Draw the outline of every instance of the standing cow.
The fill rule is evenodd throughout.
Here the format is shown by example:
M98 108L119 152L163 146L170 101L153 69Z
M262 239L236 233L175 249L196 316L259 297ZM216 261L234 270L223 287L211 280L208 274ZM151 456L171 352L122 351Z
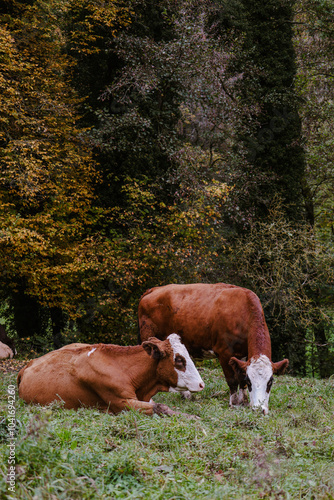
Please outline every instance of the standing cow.
M210 354L218 357L230 390L230 406L242 404L247 402L246 386L248 386L251 406L256 407L260 406L264 414L268 413L268 402L274 374L283 374L289 363L287 359L275 363L271 362L271 340L260 301L256 294L247 289L222 283L215 284L200 284L178 285L174 284L150 289L141 297L138 312L140 341L144 341L153 335L164 340L172 331L178 333L193 358L203 358Z
M114 414L131 408L142 411L148 415L154 413L171 415L175 413L165 405L155 403L150 399L159 391L167 391L171 388L178 391L190 390L192 392L202 391L204 384L185 347L177 334L171 334L164 342L152 337L139 346L126 347L107 344L71 344L29 362L18 374L18 387L20 397L29 403L37 403L44 405L56 400L64 402L64 407L68 409L76 409L81 406L96 407Z

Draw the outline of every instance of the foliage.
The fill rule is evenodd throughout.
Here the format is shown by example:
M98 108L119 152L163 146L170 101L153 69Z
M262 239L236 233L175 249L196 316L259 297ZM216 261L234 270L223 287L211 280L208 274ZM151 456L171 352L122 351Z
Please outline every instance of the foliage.
M235 176L236 192L240 211L246 214L246 220L267 217L271 200L276 194L281 197L289 217L296 220L304 217L304 210L301 204L302 198L301 182L305 169L303 148L301 141L300 120L298 114L299 103L294 84L296 71L296 60L294 51L292 26L293 16L293 2L289 0L281 1L248 0L241 2L241 12L236 12L241 18L240 22L244 36L243 42L236 66L242 75L239 86L239 97L244 104L248 106L248 112L244 115L242 125L239 129L238 134L243 150L244 157ZM241 229L248 224L241 224Z
M105 38L104 34L108 33L109 39L114 38L120 28L126 26L130 21L130 11L120 2L112 1L107 3L103 3L95 1L90 1L68 0L66 8L66 13L69 20L68 27L68 41L71 51L84 55L99 55L104 48L103 43Z
M152 4L140 3L130 26L116 37L110 48L110 64L117 69L110 73L109 81L101 91L99 103L95 104L97 122L90 135L93 144L99 151L106 193L101 199L105 204L122 203L122 197L119 193L124 175L138 176L138 172L157 180L161 185L161 198L173 193L178 186L171 183L169 173L179 169L179 151L190 144L212 152L218 162L216 149L222 150L231 136L237 104L233 94L233 89L237 78L227 72L228 62L238 47L216 38L208 17L213 4L207 1L197 2L195 16L193 2L158 2L153 11L160 11L160 21L158 31L154 21L147 19Z
M42 4L39 10L27 6L21 19L10 19L7 26L1 26L1 84L4 98L2 102L1 137L3 145L0 156L1 166L1 220L1 273L5 278L6 285L14 291L23 282L28 294L38 296L41 303L51 307L64 305L64 297L68 292L75 265L74 260L80 254L84 254L89 242L87 235L91 224L93 187L96 177L90 151L81 139L79 129L74 125L78 118L75 111L78 101L63 77L68 67L68 62L61 50L61 41L57 35L56 26L48 20L46 25L44 15L50 5Z
M51 312L52 324L58 309L73 318L77 316L78 305L85 299L87 292L85 283L96 271L95 237L92 233L92 226L97 224L103 212L93 206L94 189L99 177L92 156L91 150L83 136L84 131L78 124L80 119L78 108L81 102L67 80L74 62L64 54L64 44L62 20L68 5L58 1L48 2L39 1L31 5L14 4L11 15L3 15L1 29L0 83L2 92L0 134L2 145L0 156L1 165L0 190L1 210L0 214L1 256L1 273L5 289L16 314L15 322L19 335L26 336L40 334L35 325L41 322L41 307ZM27 324L18 329L25 306L29 303L32 307L28 314L35 319L30 331ZM101 22L101 8L90 5L95 23ZM115 13L104 19L109 29L117 11L115 7Z
M331 2L310 1L298 3L295 18L295 43L298 60L298 68L297 81L298 89L303 99L303 105L301 111L307 163L303 191L308 219L311 224L316 226L318 236L328 241L333 237L333 209L334 205L332 185L334 181L333 134L333 99L334 95L333 76L333 11Z
M114 0L104 2L96 1L66 0L66 7L62 26L64 49L73 57L74 69L71 75L71 82L85 101L82 111L90 117L85 119L91 127L92 115L89 111L88 105L94 108L99 107L99 96L109 77L111 69L110 54L110 48L116 35L126 27L131 21L131 14L133 14L129 8L129 2L121 2Z
M225 74L229 50L207 32L207 1L200 4L201 14L194 23L194 5L190 2L168 3L167 7L140 2L131 14L132 23L109 44L109 64L113 69L109 74L110 83L103 88L101 79L101 98L92 104L96 122L88 135L97 153L101 167L102 184L98 186L98 201L109 213L99 223L99 236L94 253L104 256L99 261L99 280L86 282L90 293L80 307L85 314L79 324L82 339L90 339L99 335L105 340L111 336L114 341L129 342L136 328L136 308L140 296L149 286L167 283L171 281L185 282L209 279L216 253L224 247L222 235L222 214L228 188L222 181L219 165L221 155L214 150L215 145L225 143L230 134L234 107L233 88L234 80ZM77 58L79 67L83 70L87 61ZM108 45L108 32L102 44Z
M160 3L156 6L149 2L135 1L130 3L129 19L117 37L112 37L110 31L96 26L99 34L99 40L90 40L90 50L98 52L92 56L74 50L78 72L73 81L81 95L88 95L88 112L85 118L92 127L89 137L99 162L103 182L99 189L99 203L108 207L122 202L121 192L122 176L130 175L134 177L141 174L154 176L157 172L166 171L168 162L165 144L160 140L166 129L171 135L177 112L174 102L175 94L175 81L173 80L167 56L161 58L162 54L154 38L157 34L156 17L159 17L159 37L163 40L168 36L169 24L164 18ZM141 67L146 65L148 59L152 66L151 73L157 72L158 88L151 88L151 94L144 96L140 89L140 85L145 88L149 85L147 76L140 84L137 77L142 78ZM154 14L150 24L146 24L150 13ZM70 41L69 49L73 50ZM130 21L130 26L124 27ZM163 136L167 143L169 139ZM95 79L98 72L99 78Z
M17 431L16 438L16 481L14 498L32 499L36 497L61 499L108 498L164 499L168 498L215 499L243 498L247 500L263 498L280 499L303 497L330 500L334 495L333 442L333 380L299 379L288 376L277 378L272 390L269 416L264 416L248 408L228 409L228 389L219 366L207 363L201 367L206 386L204 391L197 395L194 401L182 401L174 394L158 394L155 399L200 418L190 420L181 415L174 418L148 417L135 412L125 412L117 416L108 415L93 409L65 410L56 404L45 407L28 406L18 399L15 403ZM7 421L3 420L0 427L1 437L0 448L4 458L1 464L0 491L6 495L7 486L5 482L8 452L7 439ZM15 377L6 375L1 381L1 414L7 417L7 386L15 381Z
M137 325L136 314L139 298L147 288L172 282L190 282L202 280L211 273L217 259L218 244L221 250L225 242L217 239L211 225L219 223L221 209L229 189L221 183L204 181L196 193L196 201L194 192L191 206L186 203L181 208L178 204L168 205L158 199L156 187L146 177L139 179L127 178L122 189L125 202L122 207L114 207L105 221L105 239L101 240L101 248L96 247L96 254L101 255L105 251L98 265L99 279L96 283L96 289L89 280L91 297L84 306L86 313L80 323L83 339L93 341L97 339L122 343L135 343L137 336Z
M295 373L306 374L306 353L309 342L315 346L320 343L315 333L310 336L310 332L316 332L319 325L323 323L326 333L322 350L332 351L326 362L329 370L327 376L333 372L334 340L332 330L333 320L330 312L333 306L334 262L334 255L331 248L321 244L315 237L313 230L302 225L298 226L288 221L280 204L276 202L272 206L268 220L256 222L245 238L236 241L231 258L239 280L249 284L261 299L272 338L273 354L277 360L287 356ZM322 359L317 360L314 352L313 371L319 374L319 365Z
M229 281L255 290L264 303L276 353L290 351L294 368L328 377L332 369L332 247L329 242L332 222L332 37L329 2L314 0L303 2L187 0L111 2L67 0L40 0L25 2L9 1L0 7L0 163L0 235L1 317L22 339L19 348L44 350L77 339L84 341L136 342L136 311L139 298L147 288L172 282ZM304 98L301 116L306 154L306 177L299 122L300 97ZM276 193L283 201L283 210L271 209ZM305 214L316 233L299 226Z

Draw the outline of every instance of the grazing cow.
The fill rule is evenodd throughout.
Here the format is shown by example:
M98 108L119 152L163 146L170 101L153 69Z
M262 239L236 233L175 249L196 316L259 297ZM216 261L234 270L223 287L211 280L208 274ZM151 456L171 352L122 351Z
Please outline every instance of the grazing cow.
M68 409L76 409L81 406L96 407L116 414L130 408L142 411L149 416L154 413L171 415L175 413L165 405L157 404L150 400L159 391L167 391L171 388L178 391L189 390L193 392L202 391L204 384L184 345L180 341L179 335L172 334L164 342L152 337L139 346L126 347L107 344L98 344L92 345L75 343L61 348L29 362L18 374L19 396L29 403L38 403L44 405L56 400L64 401L64 407Z
M247 403L246 385L248 388L251 406L256 407L260 406L265 414L268 413L268 402L274 374L284 373L289 363L287 359L275 363L271 362L271 340L260 301L256 294L247 289L222 283L210 284L169 285L150 289L141 297L138 311L139 335L142 342L152 335L161 339L166 338L172 331L178 333L189 352L195 358L204 358L209 354L217 357L222 367L230 392L230 406Z
M16 353L14 342L8 337L4 327L0 324L0 359L13 358L13 357Z

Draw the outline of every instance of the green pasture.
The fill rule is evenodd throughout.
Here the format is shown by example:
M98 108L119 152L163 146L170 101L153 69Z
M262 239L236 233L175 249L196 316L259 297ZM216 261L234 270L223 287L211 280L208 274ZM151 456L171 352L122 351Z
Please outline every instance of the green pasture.
M46 407L28 406L16 397L15 405L16 433L14 442L16 463L14 492L10 492L6 480L8 469L8 387L16 382L16 374L3 374L0 385L1 393L0 455L1 459L0 498L32 500L109 499L181 500L226 499L334 499L334 379L321 380L286 376L276 378L271 395L269 416L247 408L229 409L227 386L217 362L204 362L200 368L206 387L193 401L183 401L178 395L161 393L155 396L155 400L197 417L191 419L184 415L172 417L148 417L135 412L125 412L117 416L105 414L93 409L67 410L55 404Z

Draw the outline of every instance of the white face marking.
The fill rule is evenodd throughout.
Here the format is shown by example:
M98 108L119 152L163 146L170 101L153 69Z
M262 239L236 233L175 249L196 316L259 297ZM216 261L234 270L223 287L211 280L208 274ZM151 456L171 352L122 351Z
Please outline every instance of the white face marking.
M96 348L92 348L91 351L90 350L87 354L88 358L95 350L96 352Z
M268 357L264 355L260 355L257 359L252 358L249 366L246 371L246 376L248 377L251 384L251 390L249 389L250 403L252 407L257 407L261 406L264 414L268 414L268 406L271 384L269 384L269 392L267 392L268 383L272 379L273 373L272 364Z
M178 377L178 381L176 386L173 391L183 391L188 390L192 392L197 392L203 390L204 386L204 383L197 370L185 346L181 343L179 335L175 334L172 334L167 337L170 343L174 353L174 361L177 354L181 355L186 361L186 367L185 371L179 370L175 367L174 368L177 373Z

